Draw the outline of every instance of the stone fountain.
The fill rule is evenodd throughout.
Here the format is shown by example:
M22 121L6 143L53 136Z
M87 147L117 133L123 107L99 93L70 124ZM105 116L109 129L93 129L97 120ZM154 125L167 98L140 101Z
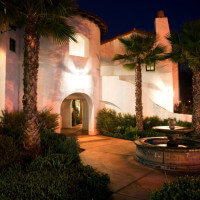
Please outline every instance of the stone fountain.
M171 127L169 126L157 126L152 129L165 133L167 137L156 137L142 138L135 141L136 147L137 147L136 152L136 160L141 163L148 166L155 168L167 170L172 171L196 172L200 172L200 142L196 140L186 139L184 136L193 130L183 127L177 126Z

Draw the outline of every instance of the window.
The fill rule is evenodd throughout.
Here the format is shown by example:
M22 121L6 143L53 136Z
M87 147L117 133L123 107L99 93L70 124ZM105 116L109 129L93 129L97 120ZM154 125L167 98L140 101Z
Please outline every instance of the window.
M153 65L146 65L146 71L155 71L155 64L151 64Z
M11 51L15 52L16 50L16 41L14 39L10 38L10 51Z
M77 42L75 42L71 40L70 39L69 46L69 55L71 55L83 57L88 57L89 55L89 42L88 38L87 38L83 35L79 33L77 35L76 33L76 38Z

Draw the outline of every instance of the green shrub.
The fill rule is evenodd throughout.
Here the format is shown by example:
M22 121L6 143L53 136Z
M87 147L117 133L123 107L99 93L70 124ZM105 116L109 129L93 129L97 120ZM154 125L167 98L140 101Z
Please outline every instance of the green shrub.
M12 138L4 135L0 135L0 166L0 170L5 169L12 165L17 163L22 162L23 158L23 154L17 147L14 142Z
M179 121L176 122L177 127L178 126L187 127L189 128L192 127L192 123L190 122L184 122L179 120Z
M2 111L2 115L0 118L0 134L11 136L17 143L21 143L22 137L22 132L24 125L25 120L24 119L24 113L21 111L7 112L9 111ZM40 132L42 131L51 130L55 130L58 126L58 115L56 114L50 113L51 110L49 109L45 109L39 112L38 111L38 116Z
M58 121L58 115L59 114L51 113L51 109L43 109L43 110L38 112L38 119L39 123L40 131L52 130L56 130L57 129L59 124Z
M110 193L108 188L109 178L107 175L97 172L89 166L83 166L80 160L79 153L79 149L76 138L66 138L66 136L61 134L57 134L52 130L56 123L55 122L52 126L51 121L55 121L57 117L51 115L49 112L45 113L39 113L40 119L39 117L40 123L44 122L40 131L42 151L42 155L37 157L33 160L28 159L20 147L24 120L23 113L18 113L12 114L5 112L1 118L0 131L3 135L0 135L0 199L8 200L17 199L34 199L41 200L62 199L99 200L108 199ZM22 117L18 122L17 116L22 116Z
M156 137L165 136L165 134L163 133L158 132L151 129L147 129L149 130L139 131L137 133L139 138L150 137Z
M116 112L115 111L110 109L105 109L105 108L101 110L100 110L97 115L97 122L96 127L99 133L102 134L111 133L115 133L117 132L117 128L119 125L119 119Z
M130 140L134 140L139 138L137 134L137 131L135 126L134 129L131 125L130 127L127 127L125 131L124 138Z
M120 127L120 133L123 134L125 133L127 128L131 127L135 127L136 125L136 119L135 115L127 114L122 115L118 114L120 119L120 125L119 123Z
M144 130L150 129L155 126L158 126L163 125L163 120L161 120L158 116L154 116L152 117L146 117L143 121Z
M174 108L174 112L176 113L187 114L192 114L193 106L194 105L190 102L180 102L179 104L175 104Z
M44 158L38 157L29 165L25 168L18 166L11 168L8 170L0 172L0 199L4 199L11 200L15 197L15 199L35 199L39 200L66 199L71 199L90 200L95 199L99 200L108 199L110 193L108 187L110 181L108 176L104 174L100 173L88 166L84 166L80 164L71 166L67 159L65 155L55 154Z
M40 134L41 138L41 144L43 152L43 155L56 154L64 154L68 156L69 158L74 160L79 161L79 147L76 138L72 137L71 138L67 138L65 135L61 134L54 133L53 131L48 130L44 132L43 132Z
M125 139L132 140L133 138L135 139L143 137L163 136L164 134L154 132L156 131L151 131L152 127L157 126L168 126L170 118L162 120L157 116L149 117L144 118L143 123L144 127L144 131L140 133L135 130L131 130L134 128L132 127L136 127L136 119L135 115L125 114L116 113L114 110L108 109L103 109L98 112L97 117L97 129L100 135L101 134L107 136L115 137ZM191 123L187 122L177 121L176 125L181 126L187 127L191 127Z
M151 194L151 200L174 200L199 200L200 198L200 177L193 177L185 176L187 177L182 177L171 183L164 183L162 188L155 191Z
M2 111L2 113L0 117L0 127L7 127L12 129L19 128L24 126L24 116L23 112L19 111L18 113L18 111L8 112L7 110L3 110L5 111Z
M90 166L85 166L81 169L83 169L82 178L81 178L83 182L80 184L86 185L88 189L87 189L90 193L90 198L84 198L84 196L82 196L82 199L94 199L103 200L108 199L109 195L110 195L110 191L108 187L108 185L110 182L109 176L106 174L98 172Z

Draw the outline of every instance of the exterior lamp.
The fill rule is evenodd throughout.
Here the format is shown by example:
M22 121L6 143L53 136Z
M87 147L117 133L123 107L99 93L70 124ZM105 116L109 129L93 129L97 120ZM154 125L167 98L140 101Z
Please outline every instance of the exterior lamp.
M155 62L154 64L146 65L146 71L155 71Z

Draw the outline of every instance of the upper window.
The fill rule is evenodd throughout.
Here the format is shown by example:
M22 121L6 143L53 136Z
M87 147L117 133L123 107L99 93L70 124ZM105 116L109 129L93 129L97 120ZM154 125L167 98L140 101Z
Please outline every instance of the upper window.
M155 64L151 64L153 65L146 65L146 71L155 71Z
M83 57L88 57L89 55L89 42L88 38L87 38L83 35L79 33L75 35L77 42L75 42L71 40L69 42L69 55L71 55Z
M10 38L10 50L14 52L16 51L16 41L14 39Z

